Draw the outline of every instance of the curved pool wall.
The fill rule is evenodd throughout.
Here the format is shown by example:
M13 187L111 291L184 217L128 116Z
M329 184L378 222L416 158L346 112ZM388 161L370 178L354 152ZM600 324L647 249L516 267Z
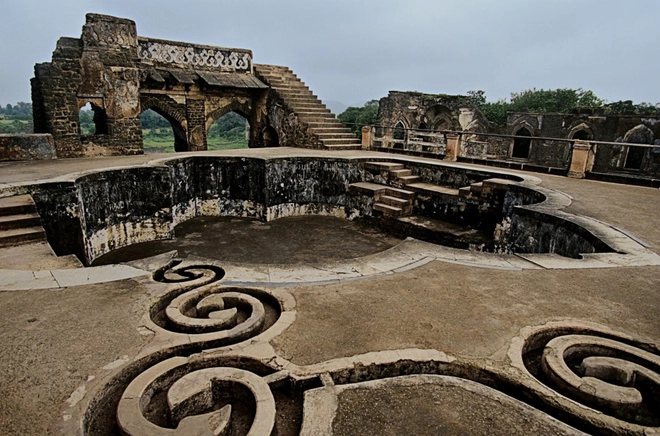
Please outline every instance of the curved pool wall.
M372 215L373 197L351 193L349 187L351 183L366 181L378 182L378 176L364 169L364 163L375 159L355 158L294 157L263 158L255 157L190 156L152 162L145 165L71 175L62 179L27 187L37 204L51 246L58 255L76 254L87 266L104 253L132 244L172 237L175 225L197 216L225 216L248 217L268 221L282 217L308 214L331 215L350 219ZM554 205L546 205L548 196L534 187L533 183L513 174L457 165L446 165L403 159L386 159L403 163L426 182L438 184L454 189L494 177L518 181L499 195L475 200L432 196L414 206L414 213L472 226L475 214L488 217L488 227L506 219L510 224L506 232L508 251L531 252L553 252L576 258L581 253L612 250L589 231L552 212ZM428 207L430 200L434 207Z

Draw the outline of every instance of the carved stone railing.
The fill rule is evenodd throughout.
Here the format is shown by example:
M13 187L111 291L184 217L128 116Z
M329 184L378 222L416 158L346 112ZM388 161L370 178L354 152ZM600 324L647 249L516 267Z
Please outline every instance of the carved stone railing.
M252 73L252 50L242 49L226 48L191 44L187 43L146 38L139 38L138 45L138 55L141 61L160 65L209 69L231 72Z

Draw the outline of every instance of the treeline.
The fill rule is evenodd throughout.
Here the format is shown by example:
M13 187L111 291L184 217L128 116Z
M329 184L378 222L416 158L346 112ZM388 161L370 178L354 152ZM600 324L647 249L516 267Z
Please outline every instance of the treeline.
M377 123L379 104L378 100L370 100L362 107L349 107L337 117L340 121L348 125L352 130L354 134L361 138L361 128L365 125L373 125Z
M20 102L14 105L8 104L5 106L0 106L0 133L5 134L10 134L31 133L33 129L32 124L32 103Z
M473 102L489 120L499 127L506 126L507 112L558 113L572 113L582 109L590 109L595 110L604 115L612 114L623 115L660 115L660 103L653 105L649 103L644 103L635 104L630 100L609 103L598 97L590 90L564 88L552 90L536 89L526 90L519 93L512 93L509 100L501 99L495 102L488 102L483 90L467 92Z

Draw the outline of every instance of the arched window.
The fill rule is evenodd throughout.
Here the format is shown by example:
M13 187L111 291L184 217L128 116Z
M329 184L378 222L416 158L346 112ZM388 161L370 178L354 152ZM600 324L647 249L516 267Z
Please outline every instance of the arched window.
M579 130L573 135L572 139L588 141L592 139L591 135L588 131L584 130Z
M249 138L250 126L246 118L235 112L230 112L215 120L209 129L207 136L207 140L208 150L234 149L243 148L248 148Z
M531 143L531 132L526 128L524 127L520 129L514 134L517 136L514 140L513 150L511 156L514 158L520 158L525 159L529 158Z
M100 135L108 133L107 122L107 118L105 110L94 104L89 102L79 110L79 131L81 135Z
M393 132L393 138L396 140L404 140L405 138L405 127L401 121L398 121L395 126Z

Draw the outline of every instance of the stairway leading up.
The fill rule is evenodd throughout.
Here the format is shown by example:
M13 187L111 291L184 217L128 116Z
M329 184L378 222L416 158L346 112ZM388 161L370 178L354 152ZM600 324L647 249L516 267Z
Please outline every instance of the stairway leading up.
M346 125L340 122L322 102L288 67L270 65L254 64L255 72L262 78L279 94L284 101L296 114L300 120L308 126L308 133L317 137L325 149L334 150L351 150L360 149L361 142Z
M43 227L34 202L29 194L4 198L0 198L0 247L4 247L28 243L46 239L45 231Z

